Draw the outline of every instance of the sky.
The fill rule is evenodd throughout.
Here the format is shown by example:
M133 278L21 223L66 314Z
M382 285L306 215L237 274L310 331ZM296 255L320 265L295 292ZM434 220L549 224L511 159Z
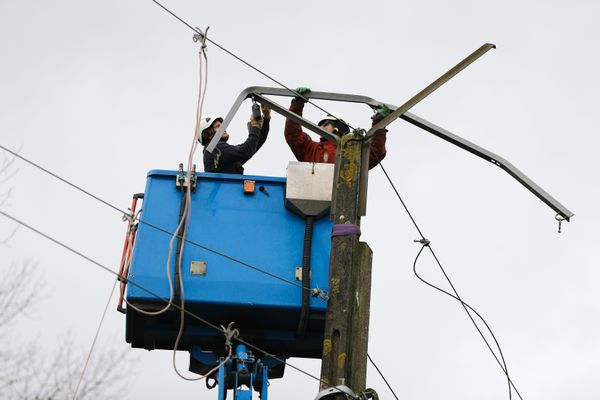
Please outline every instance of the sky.
M314 90L361 94L398 106L487 41L497 46L410 111L507 159L576 214L559 235L553 211L502 170L399 119L389 127L385 167L463 298L484 315L500 341L512 378L524 399L599 399L600 343L597 240L600 215L597 115L600 61L598 48L600 3L593 1L378 1L233 2L166 0L164 4L195 27L207 28L212 39L290 87L307 86ZM193 134L198 80L198 44L192 41L192 32L149 0L80 2L72 0L42 1L0 1L0 143L122 208L128 207L132 193L143 191L146 173L152 169L174 169L186 159ZM380 169L370 172L367 216L362 219L362 238L374 251L369 351L401 399L504 399L508 397L504 376L458 303L423 285L411 272L419 237ZM16 332L21 339L37 338L49 352L68 331L78 349L89 349L114 277L22 227L0 251L2 274L10 273L12 264L33 259L48 292L30 315L19 319ZM11 199L2 209L116 270L126 226L117 213L18 160L13 178L2 184L1 192L11 189ZM179 399L216 398L202 383L183 382L172 370L169 351L130 350L138 358L131 374L129 399L160 398L177 393ZM240 91L247 87L276 85L209 43L206 114L226 114ZM247 174L282 176L292 155L283 138L284 118L275 115L268 142L246 166ZM271 398L307 399L316 396L319 383L288 368L283 379L271 381ZM322 102L322 106L342 115L355 126L369 127L369 108ZM112 308L101 331L101 340L124 340L124 317ZM250 105L246 103L228 128L232 142L243 141ZM445 288L443 276L428 253L417 264L423 276ZM373 367L368 368L368 383L384 399L392 397ZM318 376L319 360L291 359L292 363ZM11 234L16 224L0 217L0 238ZM321 111L308 106L305 115L315 122L322 117ZM187 367L187 354L177 357L182 370Z

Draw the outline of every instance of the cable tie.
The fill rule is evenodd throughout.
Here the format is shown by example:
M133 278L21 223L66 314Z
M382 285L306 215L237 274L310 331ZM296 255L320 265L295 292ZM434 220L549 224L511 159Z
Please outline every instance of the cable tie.
M359 395L356 396L362 400L369 400L367 399L379 400L379 398L378 394L375 390L371 388L368 388L363 391L357 394Z
M227 328L225 328L222 324L221 326L223 333L225 337L225 347L228 353L231 354L232 350L232 339L236 339L239 335L239 331L232 326L236 323L233 321L228 324Z
M201 46L201 52L205 54L207 46L206 43L207 37L207 33L210 27L208 26L204 32L199 28L197 27L194 29L198 32L197 33L193 35L193 41L196 42L200 42Z
M413 242L422 244L424 246L429 246L430 242L431 241L427 239L423 237L424 238L418 239L413 240Z
M139 209L137 212L133 213L130 208L127 209L131 212L129 213L123 213L122 218L123 221L127 221L128 223L128 228L130 231L136 229L138 224L139 216L139 215L142 210L143 209Z
M122 217L122 221L127 221L129 225L129 227L132 227L134 224L136 217L136 216L133 212L132 213L130 208L127 209L131 212L129 214L125 213L123 213Z
M311 289L311 293L312 297L317 298L317 297L322 299L324 300L328 300L328 296L326 292L317 286L317 287Z

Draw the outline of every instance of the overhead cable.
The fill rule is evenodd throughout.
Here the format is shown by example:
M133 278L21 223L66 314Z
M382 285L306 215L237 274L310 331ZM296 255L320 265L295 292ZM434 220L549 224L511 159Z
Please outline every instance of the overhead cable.
M163 302L167 303L168 299L165 298L152 290L147 288L131 279L127 279L103 264L95 260L70 246L51 236L43 232L23 221L9 214L0 209L0 214L18 224L45 238L59 246L88 261L98 267L122 280L126 279L128 283L142 290ZM245 345L276 360L305 375L317 381L326 386L339 390L325 381L300 368L295 366L271 353L237 336L236 340ZM173 307L219 332L223 334L228 334L228 330L218 326L188 310L184 310L177 303L172 303Z
M449 295L460 302L466 313L498 364L506 376L509 390L509 399L513 398L511 387L513 388L521 400L523 399L510 377L504 356L495 335L483 317L470 306L462 300L450 278L437 257L428 239L424 236L422 232L404 201L400 195L389 175L380 160L379 164L385 176L416 229L421 237L419 241L422 245L415 262L426 246L431 253L449 285L452 289L454 296L434 286L425 281L417 275L419 279L433 287ZM498 357L473 317L470 310L474 311L479 318L483 321L487 329L490 333L499 351L500 358Z
M288 91L296 97L300 98L307 102L326 114L333 115L328 111L312 101L308 98L300 94L283 83L240 57L231 51L211 39L206 35L204 39L226 53L242 63L265 77ZM204 35L198 28L195 28L162 4L156 0L150 0L153 2L197 34ZM347 123L350 129L356 129L350 125Z
M82 382L94 349L98 338L108 310L112 298L119 279L115 279L104 309L99 322L95 335L89 350L83 367L79 377L77 385L76 385L72 399L76 400L79 389Z
M388 388L391 392L393 396L394 396L396 400L399 400L398 396L396 394L389 383L388 382L386 378L379 368L373 360L371 356L367 352L367 355L368 359L375 368L380 376L384 381Z
M57 179L75 189L94 199L125 216L129 216L129 213L77 185L45 168L29 159L6 147L0 144L0 148L32 166ZM304 290L313 291L310 287L304 286L295 282L238 259L234 257L186 238L184 242L207 251L238 264L268 276ZM171 236L175 234L170 231L138 217L139 224L140 223Z

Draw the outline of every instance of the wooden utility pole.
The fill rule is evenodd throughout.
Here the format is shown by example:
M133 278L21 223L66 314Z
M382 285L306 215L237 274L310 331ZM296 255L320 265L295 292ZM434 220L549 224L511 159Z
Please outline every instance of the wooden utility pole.
M356 393L364 390L366 385L366 373L371 277L371 267L372 251L366 243L359 241L357 234L349 234L332 237L329 277L328 308L326 314L321 373L321 389L326 389L332 386L346 385ZM334 182L332 213L334 224L348 224L349 230L360 225L360 203L361 184L366 186L366 176L360 176L367 174L368 154L363 147L368 146L364 139L364 134L356 131L342 137L337 149L336 171ZM347 399L340 392L340 399Z

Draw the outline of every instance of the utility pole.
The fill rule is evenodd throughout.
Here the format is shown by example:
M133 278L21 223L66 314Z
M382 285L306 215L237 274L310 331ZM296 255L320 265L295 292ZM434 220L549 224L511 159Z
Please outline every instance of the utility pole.
M372 252L366 243L359 242L357 233L346 235L334 236L339 223L358 227L366 206L366 188L368 173L368 141L380 130L405 113L473 62L495 46L487 42L410 99L374 125L367 133L356 131L342 137L337 149L336 170L333 192L332 217L335 225L332 239L329 276L329 295L324 336L321 376L321 390L334 386L345 385L355 393L363 391L366 385L366 362L367 358ZM346 399L345 395L340 392L335 398Z
M331 248L329 277L328 308L326 314L321 373L321 390L338 385L346 385L355 393L363 391L366 385L366 371L370 299L372 251L366 243L360 242L358 237L361 213L365 201L361 197L361 185L366 189L366 174L368 174L368 144L365 139L364 132L355 131L342 137L337 150L336 169L333 192L332 217L335 225ZM346 396L340 393L339 398L345 400ZM335 232L341 232L338 237Z

